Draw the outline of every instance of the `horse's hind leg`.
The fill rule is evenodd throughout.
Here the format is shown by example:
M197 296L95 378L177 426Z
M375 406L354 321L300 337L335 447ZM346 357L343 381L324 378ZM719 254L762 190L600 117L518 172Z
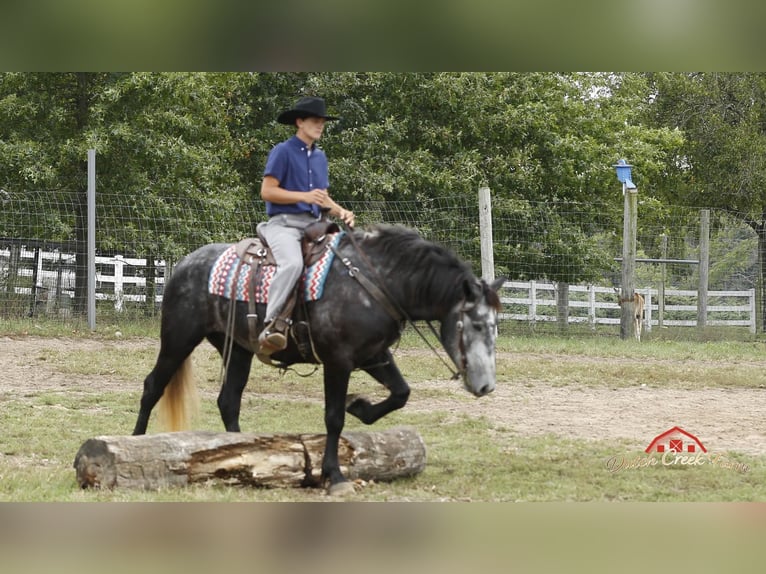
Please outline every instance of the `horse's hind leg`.
M220 390L217 403L226 431L233 432L240 432L239 420L242 395L248 380L252 361L253 353L234 343L231 349L231 355L225 377L225 381ZM224 342L224 335L220 333L207 336L209 340L223 358Z
M163 395L165 389L172 377L202 340L202 336L196 337L183 337L177 333L163 334L160 349L157 360L153 369L145 379L138 417L132 434L136 435L146 434L149 418L152 410Z
M378 365L363 369L390 391L389 397L378 403L372 403L366 398L356 395L349 395L346 400L347 412L353 415L366 424L371 424L387 414L404 406L409 398L410 389L394 361L390 352L386 351L381 357Z

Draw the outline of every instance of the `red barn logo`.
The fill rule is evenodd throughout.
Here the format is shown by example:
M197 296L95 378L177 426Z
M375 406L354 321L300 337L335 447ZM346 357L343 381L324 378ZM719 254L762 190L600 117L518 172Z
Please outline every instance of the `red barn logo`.
M675 426L654 438L645 451L647 453L662 453L669 452L694 454L700 452L707 453L707 450L698 438L677 426Z

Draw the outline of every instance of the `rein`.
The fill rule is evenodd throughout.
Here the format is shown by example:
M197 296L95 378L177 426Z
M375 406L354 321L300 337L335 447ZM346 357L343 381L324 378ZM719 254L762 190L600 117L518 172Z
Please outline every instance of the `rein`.
M454 369L441 355L437 349L426 337L402 307L386 291L382 281L376 269L357 242L353 232L346 233L355 250L375 275L380 287L364 275L348 258L341 255L334 246L330 246L335 254L347 268L349 276L357 280L384 308L398 323L408 322L436 356L451 373L451 380L458 380L467 368L467 361L463 336L463 326L462 315L467 309L464 305L461 309L461 318L457 324L457 328L460 333L459 348L461 356L461 365L453 364L458 370ZM431 321L425 320L435 338L441 340Z

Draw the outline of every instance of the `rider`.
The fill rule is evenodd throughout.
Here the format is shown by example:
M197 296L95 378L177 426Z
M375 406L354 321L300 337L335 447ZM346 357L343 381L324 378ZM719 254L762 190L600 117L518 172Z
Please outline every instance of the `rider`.
M323 210L340 219L350 227L354 226L354 213L339 206L329 196L328 163L325 153L315 145L321 137L326 122L339 119L326 113L325 101L318 97L302 97L292 108L282 112L277 119L279 123L296 126L296 133L291 138L276 145L269 154L261 187L261 197L266 203L268 222L260 226L261 233L272 250L277 266L269 288L265 326L259 337L260 353L269 354L284 349L287 345L287 331L289 327L289 317L280 315L303 270L301 240L306 227L320 218Z

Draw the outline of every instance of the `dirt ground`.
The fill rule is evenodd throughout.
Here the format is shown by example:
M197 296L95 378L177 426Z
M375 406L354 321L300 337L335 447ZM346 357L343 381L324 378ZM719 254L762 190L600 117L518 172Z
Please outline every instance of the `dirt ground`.
M496 391L487 397L472 400L456 382L437 381L414 384L410 402L405 408L411 411L437 410L473 416L484 416L516 434L530 436L552 434L566 438L587 440L626 439L640 448L647 446L654 437L677 425L697 436L710 452L740 452L753 455L766 455L766 389L717 389L685 390L642 387L608 389L573 385L555 386L512 380L498 382ZM117 352L127 347L155 349L157 344L154 340L99 341L83 339L19 338L0 337L0 396L49 390L63 390L72 385L71 377L56 371L35 358L43 348L57 350L113 348ZM138 382L98 375L100 389L135 391ZM432 393L419 393L418 388L431 387L444 391L434 398Z

